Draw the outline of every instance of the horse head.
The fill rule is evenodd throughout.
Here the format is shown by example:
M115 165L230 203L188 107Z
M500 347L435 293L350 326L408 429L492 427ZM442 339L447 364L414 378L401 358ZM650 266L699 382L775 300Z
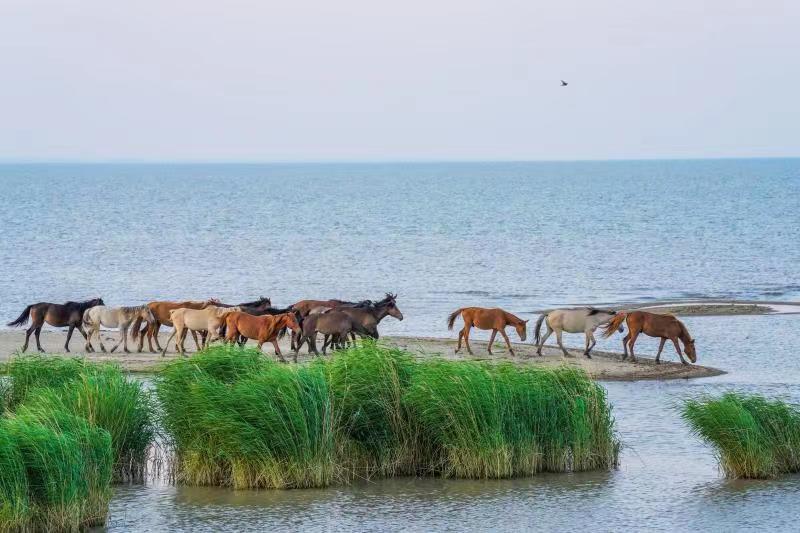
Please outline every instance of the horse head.
M527 336L527 330L526 332L528 320L522 320L517 323L513 325L520 339L524 342Z
M385 305L387 310L387 314L401 321L404 319L402 312L399 309L396 304L396 300L397 294L387 293L384 299Z
M299 317L299 313L295 312L289 312L285 314L285 323L291 330L296 332L301 330L301 327Z
M697 360L695 348L695 340L691 338L688 339L690 340L684 341L684 351L692 363L696 363Z
M98 297L91 300L89 302L90 307L97 306L104 306L105 304L103 300L103 299Z

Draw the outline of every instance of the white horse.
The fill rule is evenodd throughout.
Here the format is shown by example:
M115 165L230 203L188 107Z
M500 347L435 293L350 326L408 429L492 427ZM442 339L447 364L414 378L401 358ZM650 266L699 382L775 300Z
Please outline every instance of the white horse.
M99 332L101 326L119 329L120 338L118 343L109 351L113 352L122 343L124 352L129 353L127 342L127 333L131 325L135 323L140 324L142 319L150 325L156 320L148 306L120 307L111 307L102 305L89 308L84 312L83 322L86 327L87 333L85 348L87 352L95 352L94 348L91 343L92 336L96 335L102 351L107 352Z
M558 344L565 356L570 356L562 343L562 332L575 333L584 333L586 341L584 355L591 359L590 352L596 343L594 336L594 332L599 326L607 323L616 315L616 311L586 307L575 309L558 309L542 314L537 321L535 327L535 342L537 346L537 355L542 356L542 347L549 336L555 331ZM548 332L540 339L540 331L542 322L546 322Z
M170 319L174 327L174 331L165 344L162 353L162 358L165 354L167 347L172 338L176 336L176 350L184 356L184 342L188 331L197 332L209 332L208 337L204 336L201 348L205 348L209 344L215 340L220 339L220 328L225 322L225 318L229 313L241 311L241 307L221 307L210 305L202 309L181 308L170 311Z

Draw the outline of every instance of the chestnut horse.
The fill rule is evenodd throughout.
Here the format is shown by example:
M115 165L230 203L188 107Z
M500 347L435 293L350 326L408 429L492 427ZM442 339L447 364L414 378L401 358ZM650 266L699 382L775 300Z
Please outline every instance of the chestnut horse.
M469 333L472 326L484 330L492 330L488 346L488 353L492 355L492 347L497 331L501 333L508 347L510 354L515 355L509 339L504 328L509 325L513 326L522 341L526 341L526 327L528 320L523 320L510 313L499 308L492 308L467 307L458 309L448 316L448 329L452 331L457 315L461 315L464 322L464 327L459 333L458 347L454 352L459 353L461 347L462 337L470 355L473 355L469 343Z
M661 339L655 362L660 364L660 356L666 341L671 339L683 365L689 364L684 360L678 340L679 339L683 342L685 351L692 363L696 363L695 343L684 324L672 315L651 313L642 311L633 311L629 313L620 312L605 326L603 336L608 339L621 325L624 320L630 330L623 340L624 355L622 359L627 359L629 346L631 358L635 363L634 346L640 332L652 337L657 337Z
M25 343L22 347L22 353L27 350L30 335L35 332L37 348L40 352L45 352L40 343L40 334L42 326L46 322L52 326L59 327L69 327L64 350L69 353L69 345L74 329L78 330L86 340L87 336L82 326L84 312L91 307L105 304L100 297L82 302L69 301L64 304L57 304L44 302L28 305L17 319L7 324L11 327L22 326L30 319L32 324L26 331Z
M233 344L239 341L240 337L256 340L259 351L265 342L271 342L275 348L275 352L282 362L286 362L282 354L277 341L285 332L287 327L294 332L300 332L300 326L297 320L296 312L292 311L280 314L256 316L243 312L233 312L228 314L224 320L227 328L226 341ZM294 361L297 362L297 354L295 353Z
M147 325L145 329L138 331L141 325L142 319L140 318L135 321L132 330L132 340L136 341L139 336L138 352L142 352L145 335L147 338L150 352L155 352L153 345L153 341L158 351L163 351L158 339L158 335L161 325L172 326L172 322L170 318L171 311L182 308L193 309L203 309L210 305L216 305L220 303L217 299L210 299L203 301L186 301L182 302L164 301L152 301L147 304L154 318L153 322ZM191 331L197 348L200 349L200 345L195 332Z

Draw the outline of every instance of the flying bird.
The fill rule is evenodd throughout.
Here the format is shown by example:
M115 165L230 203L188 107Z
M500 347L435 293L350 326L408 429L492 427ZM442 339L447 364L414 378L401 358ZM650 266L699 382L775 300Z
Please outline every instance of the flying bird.
M561 86L564 87L568 85L569 84L565 81L563 80L559 80L561 81Z

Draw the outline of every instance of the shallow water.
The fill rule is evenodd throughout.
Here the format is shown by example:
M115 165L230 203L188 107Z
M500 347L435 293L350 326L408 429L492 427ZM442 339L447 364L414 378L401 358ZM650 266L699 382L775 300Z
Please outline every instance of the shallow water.
M146 486L118 487L111 507L109 530L162 529L181 531L235 528L241 531L270 529L348 531L468 530L511 529L617 531L629 529L666 531L685 530L729 531L749 528L797 529L792 509L800 505L800 475L769 481L724 480L711 450L690 434L675 408L682 399L734 389L800 402L800 365L792 338L800 323L800 315L701 317L686 318L687 325L697 336L701 362L730 371L726 375L707 379L658 382L603 382L607 389L624 446L619 469L611 472L542 475L527 479L476 481L400 478L318 490L264 491L234 491L220 488L171 486L162 482ZM648 338L640 342L640 354L652 354L658 342ZM617 337L603 343L610 348L620 341ZM577 336L570 339L575 346L581 340Z
M382 333L445 336L444 316L462 305L500 305L520 314L554 305L684 298L800 299L800 222L800 160L728 160L583 163L506 163L387 165L78 165L0 166L4 193L0 197L0 315L11 321L31 301L81 299L100 294L111 305L134 304L157 298L219 298L234 302L266 294L281 306L305 297L374 298L389 290L397 292L405 321L385 320ZM394 479L321 490L247 491L156 484L115 488L108 530L286 529L325 530L481 530L503 528L550 530L731 530L751 527L797 529L792 510L800 504L800 476L771 481L727 481L720 476L711 450L691 435L673 407L684 397L735 389L800 401L800 363L794 346L800 315L689 318L685 320L696 339L700 363L728 370L728 375L696 381L605 383L624 444L620 469L609 473L544 475L529 479L478 482L429 479ZM639 354L654 354L658 341L643 338L638 345ZM598 349L619 350L619 336L599 343ZM567 344L581 346L581 336L570 336Z

